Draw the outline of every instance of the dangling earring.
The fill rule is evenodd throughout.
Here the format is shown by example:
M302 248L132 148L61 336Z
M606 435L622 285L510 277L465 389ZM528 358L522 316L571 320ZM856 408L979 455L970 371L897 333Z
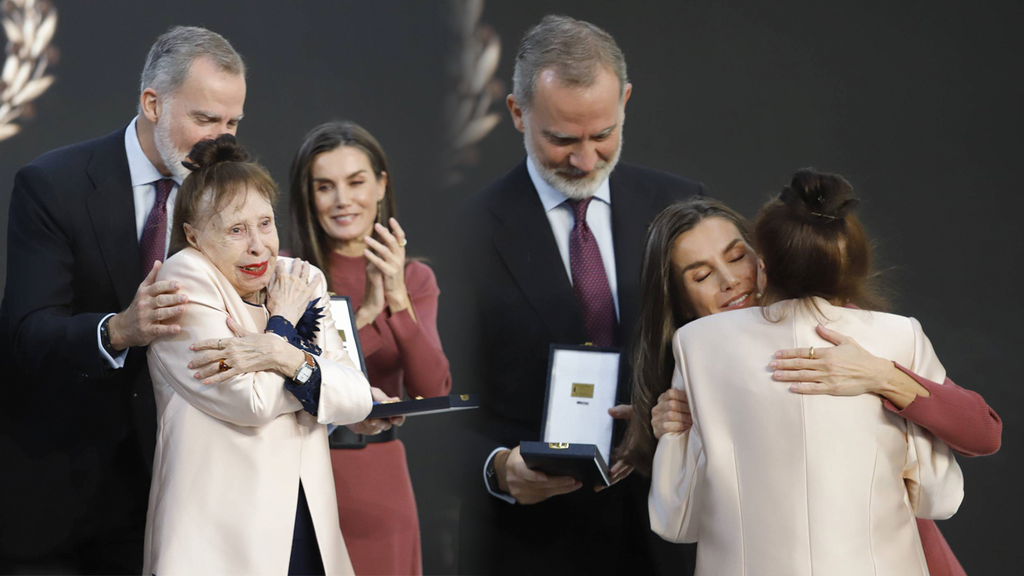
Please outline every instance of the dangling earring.
M378 223L382 223L382 201L378 201L377 206L377 211L376 222Z

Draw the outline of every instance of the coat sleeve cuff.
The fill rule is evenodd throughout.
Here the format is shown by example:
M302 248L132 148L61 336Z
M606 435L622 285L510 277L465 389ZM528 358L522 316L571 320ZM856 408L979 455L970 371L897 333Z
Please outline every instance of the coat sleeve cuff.
M510 495L502 493L493 489L488 479L487 471L496 455L500 452L508 449L504 447L499 447L493 450L486 460L482 472L485 487L488 493L497 498L511 504L516 504L516 500Z

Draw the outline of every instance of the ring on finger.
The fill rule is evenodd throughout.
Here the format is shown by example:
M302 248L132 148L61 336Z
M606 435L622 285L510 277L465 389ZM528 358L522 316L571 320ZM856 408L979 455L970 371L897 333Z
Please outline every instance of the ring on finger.
M231 366L226 363L225 359L220 359L219 362L219 371L221 372L225 372L231 369Z
M814 347L812 346L810 347L809 348L809 357L810 359L814 359Z
M399 241L398 245L401 247L405 247L408 243L408 239L407 238L403 238L403 239Z
M223 349L222 343L222 339L220 338L218 339L217 348L219 349Z

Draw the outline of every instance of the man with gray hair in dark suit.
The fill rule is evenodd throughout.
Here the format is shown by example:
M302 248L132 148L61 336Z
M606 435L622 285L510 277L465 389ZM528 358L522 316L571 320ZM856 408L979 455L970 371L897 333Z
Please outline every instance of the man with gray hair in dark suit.
M640 303L639 268L646 228L665 206L703 192L703 186L687 179L620 161L626 105L632 93L623 54L611 35L592 24L561 16L548 16L525 34L516 55L512 94L506 100L515 127L523 134L527 158L470 199L463 220L471 230L465 245L475 294L477 326L473 330L474 380L480 384L481 403L479 433L466 451L477 485L468 492L482 496L474 505L463 505L462 573L540 574L651 573L667 553L670 570L683 573L692 562L692 548L669 549L651 534L646 509L646 483L620 462L612 465L612 480L622 482L598 493L571 477L548 475L527 466L520 452L520 442L541 440L550 345L593 345L623 349L617 396L622 403L609 411L614 419L630 418L628 350Z
M236 131L246 95L245 67L240 56L222 36L200 27L175 27L159 37L148 54L142 73L137 117L109 135L46 153L17 172L10 204L6 290L0 310L0 350L7 373L0 417L0 459L6 470L0 482L0 572L124 574L141 572L145 522L156 429L153 393L146 361L146 347L156 337L180 331L175 322L188 298L174 282L155 282L156 272L166 253L176 192L188 171L180 164L196 141Z

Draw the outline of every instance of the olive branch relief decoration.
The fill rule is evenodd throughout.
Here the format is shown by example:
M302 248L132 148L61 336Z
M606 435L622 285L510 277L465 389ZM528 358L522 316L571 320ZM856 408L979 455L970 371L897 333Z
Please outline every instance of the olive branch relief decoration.
M500 38L493 28L480 22L484 4L483 0L450 0L451 24L457 40L457 48L449 62L450 92L445 102L445 117L447 124L444 184L451 186L462 180L462 169L479 162L479 151L475 146L494 129L501 116L490 109L495 100L501 102L505 88L502 82L495 77L501 53Z
M0 142L20 132L21 126L13 122L21 118L31 118L34 114L33 101L45 92L53 83L54 76L46 74L48 68L58 60L58 50L51 44L57 24L57 9L47 0L3 0L0 4L0 22L7 38L6 57L0 76Z

